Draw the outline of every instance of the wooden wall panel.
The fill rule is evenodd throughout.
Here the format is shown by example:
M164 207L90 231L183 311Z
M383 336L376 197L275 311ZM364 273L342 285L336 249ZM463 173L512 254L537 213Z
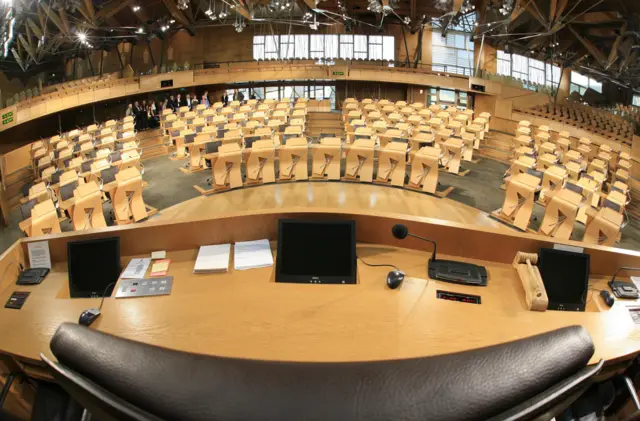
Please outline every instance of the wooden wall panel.
M31 145L29 144L2 155L3 173L5 177L25 167L29 166L31 161L30 156Z

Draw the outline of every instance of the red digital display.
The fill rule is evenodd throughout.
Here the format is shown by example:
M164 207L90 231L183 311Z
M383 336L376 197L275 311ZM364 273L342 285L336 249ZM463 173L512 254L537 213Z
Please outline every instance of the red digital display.
M459 302L477 304L481 304L481 298L480 296L464 294L452 292L437 290L436 293L436 298L440 299Z

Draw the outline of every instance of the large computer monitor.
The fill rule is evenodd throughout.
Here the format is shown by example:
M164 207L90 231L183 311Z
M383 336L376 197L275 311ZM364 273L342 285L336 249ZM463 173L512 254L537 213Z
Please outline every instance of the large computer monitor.
M547 248L541 248L539 252L539 270L549 299L548 310L585 311L590 265L590 256L587 254Z
M279 221L278 238L278 246L276 264L276 282L331 284L356 284L356 254L355 221L316 221L284 219Z
M100 239L71 242L67 244L68 258L68 269L70 293L71 298L84 297L97 297L110 296L121 271L120 256L120 241L118 236ZM112 283L112 287L107 288Z

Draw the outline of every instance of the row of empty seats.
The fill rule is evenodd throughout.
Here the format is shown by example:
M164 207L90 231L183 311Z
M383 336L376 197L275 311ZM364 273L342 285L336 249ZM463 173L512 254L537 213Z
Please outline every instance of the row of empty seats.
M110 120L99 127L95 124L31 144L32 165L35 173L35 184L28 187L21 208L23 220L20 224L21 229L29 236L60 232L58 212L64 217L69 217L75 230L103 227L107 225L102 209L103 202L112 201L115 224L124 224L142 220L149 215L142 198L142 175L144 171L131 117L127 117L122 121Z
M576 221L587 226L583 242L612 245L619 240L619 234L624 225L625 206L630 202L629 180L631 165L630 156L626 151L616 155L606 143L598 147L587 138L570 138L569 132L561 132L556 136L552 134L548 126L532 127L529 121L522 120L519 124L514 141L514 148L511 166L505 175L506 197L502 207L492 213L495 217L522 230L528 230L535 200L547 209L538 233L564 240L570 239Z
M404 101L391 102L387 100L375 101L369 98L359 102L353 98L347 98L343 106L343 119L345 123L346 140L350 143L357 140L365 140L383 149L390 142L402 142L407 144L410 158L424 148L435 148L434 152L442 155L441 162L449 173L460 174L460 165L462 160L473 161L473 151L478 149L481 141L489 130L490 113L483 113L477 118L473 118L474 111L469 109L462 110L455 107L443 108L436 103L427 108L421 103L408 104Z
M633 139L635 128L633 124L619 116L613 114L607 111L570 101L566 101L562 104L549 104L539 105L533 108L518 109L516 111L535 116L546 118L575 126L600 135L613 140L630 145Z

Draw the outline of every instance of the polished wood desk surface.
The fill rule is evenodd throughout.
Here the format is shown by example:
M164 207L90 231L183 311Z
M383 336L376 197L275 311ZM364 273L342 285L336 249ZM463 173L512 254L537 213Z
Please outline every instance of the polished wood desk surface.
M517 251L533 252L551 245L549 238L426 218L366 210L348 212L333 208L301 209L293 208L221 214L213 218L188 221L158 221L20 240L0 257L0 273L8 273L0 282L0 301L5 303L13 291L31 291L23 310L0 309L0 352L29 363L38 362L41 351L50 357L49 340L62 322L76 322L82 311L99 305L100 299L69 299L65 244L70 241L119 235L123 268L132 257L148 256L152 250L166 249L172 262L168 273L175 277L171 296L121 299L106 298L101 315L91 328L143 342L196 353L274 360L314 361L355 361L406 358L456 352L501 343L575 324L585 326L597 347L592 362L603 359L610 363L629 359L640 352L640 333L623 302L619 301L609 310L598 294L618 266L640 266L640 253L601 246L584 246L591 257L593 275L586 312L528 312L523 289L511 262ZM387 267L369 267L358 261L358 285L311 285L275 283L274 267L214 274L192 274L199 245L267 238L275 240L278 218L313 218L356 220L359 257L372 264L393 263L408 275L401 289L389 290L386 286ZM486 265L490 279L488 287L469 287L429 280L425 270L432 246L416 239L395 240L390 233L392 224L405 222L410 231L436 239L440 258L454 258ZM55 267L40 286L16 286L16 261L25 262L27 243L48 239ZM482 305L466 304L435 299L436 289L481 295Z
M153 217L153 221L185 221L211 218L228 212L257 211L294 208L319 209L333 208L341 211L358 213L364 210L389 213L402 213L407 215L431 218L468 224L480 227L488 227L508 232L514 232L511 228L490 218L488 214L472 207L448 198L441 198L410 190L364 183L332 182L305 182L299 181L295 183L275 183L233 190L207 196L200 196L164 209Z
M426 262L431 253L388 246L360 244L357 249L358 256L371 264L393 263L405 271L408 277L398 290L386 288L386 276L390 268L369 267L358 261L358 285L311 285L274 283L275 267L237 271L216 274L192 274L197 249L171 252L167 255L172 261L169 272L175 278L171 296L121 299L115 299L115 293L105 300L101 315L91 328L139 341L195 353L274 360L327 361L380 360L435 355L472 349L526 337L568 325L579 324L588 330L597 346L592 363L602 358L610 360L640 351L640 334L620 301L610 310L596 292L589 291L586 313L548 311L543 313L527 311L522 287L514 269L510 265L470 260L487 265L490 280L487 287L468 287L427 279ZM34 360L43 352L50 357L49 340L58 325L64 322L76 322L82 311L99 305L100 299L69 299L66 262L59 262L41 286L14 288L5 284L1 296L4 302L14 289L32 291L22 311L1 309L0 331L13 333L0 337L0 348L3 352ZM481 306L436 299L436 290L460 292L482 296ZM606 281L600 278L591 281L594 289L604 289Z

